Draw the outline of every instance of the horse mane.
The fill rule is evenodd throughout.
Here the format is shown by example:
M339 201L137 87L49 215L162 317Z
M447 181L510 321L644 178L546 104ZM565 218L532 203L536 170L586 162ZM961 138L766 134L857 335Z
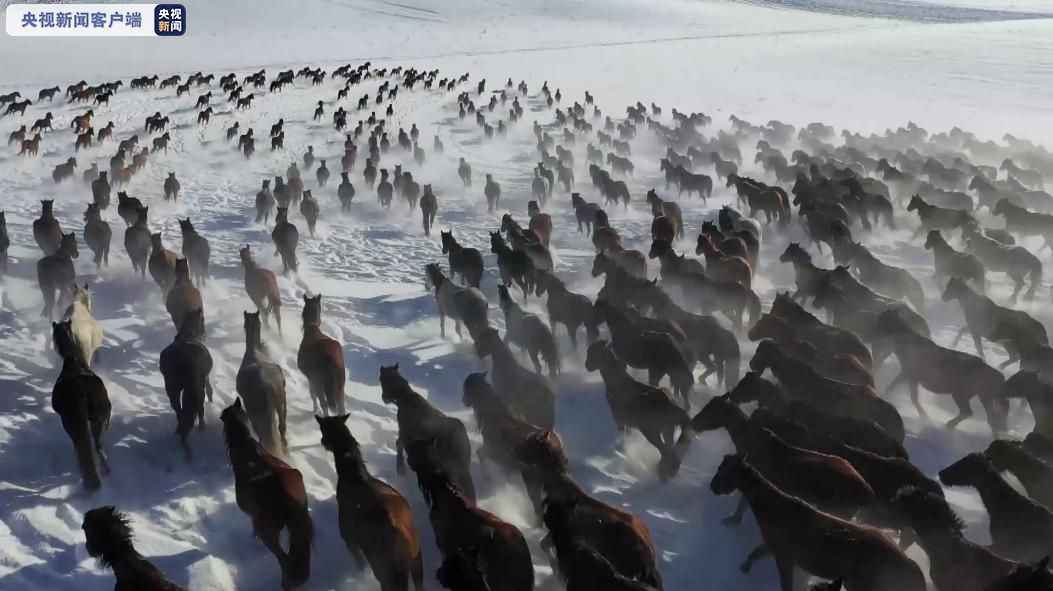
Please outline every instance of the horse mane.
M223 424L224 441L229 455L238 443L250 442L250 447L256 450L257 454L262 455L263 449L260 443L253 437L246 413L238 404L241 399L237 399L235 404L223 410L220 417Z
M134 552L133 535L127 516L120 512L113 506L102 506L87 512L84 519L84 527L86 534L86 548L89 554L98 560L100 564L106 567L110 567L115 559L122 553L130 551Z
M917 523L934 527L948 528L960 535L965 530L965 523L950 506L944 498L931 492L927 492L915 486L906 486L897 491L892 501L892 505L905 513L907 518L912 524Z

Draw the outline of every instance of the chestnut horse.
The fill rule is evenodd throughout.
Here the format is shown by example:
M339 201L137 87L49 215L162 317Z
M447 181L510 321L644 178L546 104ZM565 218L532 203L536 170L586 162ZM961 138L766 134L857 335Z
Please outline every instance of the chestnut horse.
M275 319L279 333L281 333L281 315L280 311L281 303L276 274L272 271L260 267L252 256L250 248L247 244L240 251L241 262L244 270L245 289L254 304L260 312L264 322L271 314ZM267 306L263 305L266 300Z
M662 584L654 544L648 527L641 519L589 496L572 478L558 436L551 432L541 432L530 437L517 452L520 461L540 478L544 491L543 520L550 534L541 543L544 549L554 548L560 571L573 572L576 564L568 564L574 555L568 551L568 545L578 541L592 548L613 565L619 575L662 589Z
M343 414L345 405L344 388L346 377L345 365L342 345L336 340L324 334L321 329L321 294L309 298L305 293L302 316L304 334L297 354L297 367L307 376L316 413L326 416L330 413Z
M311 546L313 535L313 524L308 508L308 499L301 472L266 450L252 435L249 424L249 418L239 398L221 413L228 456L234 473L236 502L239 508L251 518L254 533L275 556L281 569L281 585L283 590L295 589L306 583L310 576ZM280 537L283 529L288 529L289 548L288 552L281 546Z
M411 579L417 591L423 591L422 556L418 533L414 525L411 509L405 498L394 488L369 474L359 444L346 425L349 414L330 417L316 417L321 431L323 448L333 453L338 476L337 489L338 514L340 534L353 558L360 567L368 563L382 591L409 591Z
M766 547L775 558L782 591L795 591L795 567L827 579L843 578L848 589L864 589L874 591L926 591L926 583L920 568L901 550L879 530L850 522L820 511L813 506L780 490L752 466L738 456L726 455L711 483L713 493L724 496L739 489L747 499L757 519Z

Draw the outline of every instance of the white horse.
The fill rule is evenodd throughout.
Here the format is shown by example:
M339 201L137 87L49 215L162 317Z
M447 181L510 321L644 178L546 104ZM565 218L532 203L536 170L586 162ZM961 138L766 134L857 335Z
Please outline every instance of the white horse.
M71 328L74 339L82 353L83 359L87 365L91 366L94 355L103 342L103 332L101 327L92 315L92 308L91 299L87 284L82 287L74 285L72 296L72 302L67 308L62 319L71 321Z

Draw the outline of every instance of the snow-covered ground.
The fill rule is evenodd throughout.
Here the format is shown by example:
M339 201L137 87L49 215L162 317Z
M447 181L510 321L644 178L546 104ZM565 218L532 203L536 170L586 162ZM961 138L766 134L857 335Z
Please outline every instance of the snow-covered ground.
M616 116L635 100L709 114L722 127L731 113L761 123L773 118L800 125L816 120L868 133L914 121L934 131L958 125L994 140L1007 131L1048 145L1053 130L1053 20L1015 18L1043 11L1046 2L763 2L603 0L533 1L232 0L188 2L191 32L185 39L0 39L0 93L86 80L99 81L150 73L245 71L364 61L486 76L492 86L510 76L531 86L525 119L506 136L486 143L474 123L458 120L452 95L420 90L399 95L394 123L420 126L429 158L423 168L407 163L419 181L433 184L440 203L438 225L484 251L500 216L486 214L480 187L465 192L455 174L457 157L469 159L477 175L490 171L504 188L503 207L525 220L531 168L537 158L529 122L554 119L536 95L544 79L574 101L590 90L603 110ZM78 180L55 187L49 173L73 148L68 119L82 110L58 104L32 105L23 120L30 122L50 108L58 121L36 160L16 157L14 147L0 147L0 202L13 240L11 274L3 280L0 328L0 590L110 589L113 578L85 555L80 525L84 510L111 503L131 514L140 550L177 581L195 590L273 589L278 568L234 503L232 479L218 428L218 412L233 398L233 380L244 348L240 311L249 308L236 255L239 245L252 244L262 264L276 269L268 228L252 223L253 197L261 179L279 174L310 145L336 169L344 138L310 117L314 102L334 100L337 82L260 96L252 110L234 115L220 99L212 124L202 131L194 123L193 99L165 91L119 91L97 117L115 122L118 140L138 132L144 118L155 111L174 113L171 151L154 156L127 190L150 204L151 222L170 248L179 246L176 218L189 216L212 243L213 279L204 294L217 402L207 410L212 429L193 438L198 460L187 466L172 435L174 420L157 371L158 354L174 335L156 286L133 275L121 244L122 223L109 211L114 237L112 267L97 275L83 244L77 275L90 282L107 339L97 361L115 407L109 442L114 473L92 497L81 493L68 440L50 408L50 390L59 368L39 306L34 267L39 254L30 232L42 198L53 198L64 229L82 231L81 214L91 194ZM399 362L405 376L442 409L471 423L460 402L461 380L481 366L468 342L440 338L434 304L423 285L423 264L443 260L437 238L425 238L400 201L387 213L361 188L350 216L340 216L335 182L320 191L308 171L304 174L325 209L317 238L307 238L301 217L300 275L282 278L286 335L265 334L289 379L291 459L305 476L317 529L312 589L376 589L371 577L353 572L336 529L335 475L330 455L321 448L305 380L295 367L298 314L304 292L323 293L325 331L345 343L353 433L365 444L371 469L408 496L424 539L428 589L439 558L422 501L411 479L394 475L395 411L380 401L377 366ZM736 565L760 537L751 519L734 531L718 524L734 502L708 493L708 478L731 445L723 433L699 436L677 480L663 485L652 474L656 455L636 436L618 450L597 375L584 372L578 351L559 380L558 429L572 458L573 474L595 495L643 516L655 534L667 590L769 589L776 583L774 566L764 561L746 578ZM951 434L936 426L953 412L944 401L927 395L933 422L920 420L902 392L892 395L908 423L911 457L929 473L988 442L987 426L975 418ZM647 250L650 214L641 199L646 189L659 185L658 144L645 131L634 144L633 208L609 212L630 246ZM588 275L592 245L574 230L568 198L561 194L551 206L558 273L576 289L593 295L600 285ZM544 532L532 526L528 504L518 486L488 480L477 470L483 506L523 528L534 552L541 589L559 589L536 544ZM286 151L270 152L265 145L247 162L223 141L223 128L235 120L262 133L281 116L286 120ZM866 237L872 249L928 277L930 256L910 239L906 216L901 230ZM775 261L791 236L768 235L756 284L765 301L793 283L789 269ZM939 302L935 284L928 282L929 319L939 341L948 343L962 321L957 308ZM986 516L975 495L956 489L949 494L978 542L986 540ZM692 241L701 219L732 196L721 187L709 204L682 201ZM160 185L168 171L176 171L184 188L179 204L163 204ZM111 156L113 143L78 153L80 169ZM578 189L595 201L578 145ZM486 293L496 303L494 261L487 255ZM851 4L870 6L849 16L824 12ZM1013 428L1026 433L1031 418L1016 410ZM431 136L442 137L447 153L431 155ZM2 138L21 122L0 118ZM1037 305L1029 310L1049 324L1049 308ZM885 367L879 381L887 384L895 368ZM694 408L712 391L699 387Z

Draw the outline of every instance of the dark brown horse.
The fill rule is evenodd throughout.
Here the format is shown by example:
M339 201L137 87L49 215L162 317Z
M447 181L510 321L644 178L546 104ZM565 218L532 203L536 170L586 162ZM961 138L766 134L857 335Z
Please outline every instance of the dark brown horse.
M161 233L152 233L151 238L151 253L148 260L148 267L152 278L161 290L162 294L166 296L175 279L175 270L177 257L176 253L164 247Z
M472 573L492 591L531 591L534 587L534 571L529 549L523 535L515 526L476 506L475 501L461 491L446 473L433 463L431 443L425 440L414 440L407 451L421 484L421 488L430 509L429 516L435 533L437 545L444 559L437 573L439 581L450 581L448 561L469 559L458 566Z
M859 473L845 460L836 456L791 445L757 420L752 420L730 400L730 396L724 395L712 399L691 421L694 429L701 432L723 428L727 430L739 454L748 456L756 468L782 490L815 505L820 509L848 519L874 502L874 491ZM740 524L745 508L743 501L737 511L722 521L726 524ZM745 572L750 568L753 558L748 558L742 567Z
M959 415L947 422L947 428L953 428L972 415L970 402L974 397L979 399L986 411L988 423L994 433L1004 433L1007 428L1008 401L1002 396L1005 380L1001 372L987 364L979 357L941 346L924 336L917 334L891 313L887 312L880 317L879 325L885 342L899 361L901 368L900 374L889 384L886 392L892 392L899 384L906 384L910 391L911 400L920 416L928 417L919 399L919 387L923 386L932 393L950 395L959 409Z
M246 245L240 251L241 262L244 270L244 277L245 289L251 300L260 312L264 322L272 314L274 318L280 334L281 332L281 303L276 274L272 271L260 267L251 254L250 246Z
M102 437L109 428L111 413L111 406L105 384L88 366L72 334L70 321L52 323L55 348L63 360L63 366L52 392L52 408L61 419L63 427L72 441L84 486L89 490L97 490L101 485L99 471L100 465L104 475L109 473L107 458L103 450Z
M916 487L905 487L894 498L893 505L916 535L919 542L928 556L930 577L938 589L950 589L965 591L986 591L992 583L1008 575L1018 563L998 555L990 549L970 541L964 534L964 524L942 496Z
M75 287L76 275L73 260L79 256L75 233L63 234L61 244L54 254L48 255L40 259L37 263L37 276L44 303L41 316L48 319L52 318L54 306L58 299L70 295Z
M185 319L190 312L196 310L203 310L203 300L200 292L191 279L189 265L187 259L183 258L176 261L174 282L166 297L166 308L170 315L176 330L181 329Z
M482 255L478 249L461 246L453 236L452 231L440 231L443 255L447 253L451 279L459 274L466 285L478 288L481 280L484 269Z
M236 502L239 508L251 518L254 533L275 556L281 570L281 585L283 590L295 589L306 583L310 577L311 545L313 537L313 524L308 508L308 498L300 471L273 455L252 436L249 424L249 418L239 398L221 413L228 456L234 473ZM288 528L289 550L283 548L280 541L281 532Z
M555 331L556 323L565 325L573 347L577 348L577 335L581 327L585 328L587 337L590 341L595 339L598 334L597 323L594 318L593 305L587 296L571 292L561 280L553 274L545 271L538 271L536 292L539 297L548 294L546 305L550 323Z
M636 429L660 452L659 475L664 479L672 478L678 472L683 455L693 436L687 413L673 402L665 390L640 382L628 374L625 363L619 359L606 341L597 340L588 347L585 366L588 371L599 371L605 384L607 402L618 430L625 432L632 428Z
M476 450L480 464L486 467L484 460L494 463L508 473L519 473L522 477L528 494L539 517L542 513L541 503L542 499L541 483L533 471L526 469L520 464L516 455L517 451L530 437L547 431L520 418L510 409L508 400L499 396L487 379L487 373L471 373L464 380L462 402L473 411L476 423L483 437L483 444Z
M811 505L779 489L748 463L737 456L726 455L711 483L711 490L717 495L725 495L740 489L755 513L767 550L775 557L782 591L792 591L796 588L794 567L828 579L843 578L848 589L863 589L877 591L926 591L926 583L920 568L879 530L850 522L820 511Z
M411 580L416 591L423 591L422 555L418 533L414 525L411 509L405 498L394 488L370 474L358 442L347 427L347 414L330 417L316 417L321 431L323 447L333 453L338 477L337 488L338 515L340 534L353 558L360 568L368 564L383 591L409 591Z
M684 344L679 335L665 331L659 332L650 329L648 324L634 322L628 313L604 299L598 299L594 307L597 320L606 323L611 332L613 347L619 358L632 367L647 370L649 383L656 386L667 374L675 393L687 405L695 382L692 370L693 362L685 354Z
M1030 497L1047 508L1053 507L1053 467L1043 459L1033 454L1024 446L1022 442L998 439L992 442L983 453L998 470L1012 473L1020 482Z
M148 224L148 207L140 207L137 211L137 216L134 223L126 229L124 239L125 247L133 266L133 271L138 271L142 277L145 277L152 246L152 239Z
M544 496L543 520L550 534L541 544L547 550L554 547L560 570L572 570L572 566L563 564L568 554L564 549L568 543L581 542L592 548L613 565L620 575L662 589L662 582L653 541L649 529L641 519L589 496L570 476L567 461L558 438L550 431L531 436L521 447L517 454L521 462L538 476L543 484Z
M1019 564L1005 577L991 584L985 591L1053 591L1053 574L1049 569L1050 557L1048 556L1032 563Z
M990 517L991 550L1004 557L1016 560L1036 560L1049 554L1053 546L1053 514L1050 510L1020 493L1007 482L987 457L978 453L971 453L939 472L940 482L947 486L971 486L976 488Z
M506 286L498 285L499 304L505 316L506 332L506 340L511 344L515 344L527 352L538 375L542 373L541 358L548 366L550 376L555 377L560 373L561 361L557 342L550 328L538 315L528 312L513 299Z
M189 218L179 221L182 238L182 254L188 261L196 284L202 286L206 285L209 273L210 246L208 240L195 229Z
M108 223L102 219L100 207L95 203L89 203L84 215L85 226L84 231L85 242L94 254L94 261L97 268L108 266L108 260L110 245L112 237L112 231Z
M204 343L205 333L203 311L199 307L186 313L174 341L160 353L159 367L164 379L166 393L177 418L177 432L188 461L193 457L187 438L195 423L201 430L205 427L204 404L206 399L212 401L212 387L209 377L213 364L211 354Z
M271 454L276 456L288 454L288 444L286 432L286 419L287 403L285 377L281 366L272 361L261 338L260 313L244 312L244 323L246 347L236 378L236 389L252 422L253 429L266 450Z
M296 254L296 249L298 244L299 234L295 225L288 221L288 208L279 206L277 210L275 227L271 235L276 248L276 254L280 255L282 260L284 273L291 271L296 272L298 268L298 262Z
M339 342L321 331L321 295L310 297L304 294L303 325L303 335L297 357L297 366L307 377L316 413L326 416L331 413L336 414L343 414L345 405L344 388L346 377L343 349Z
M811 256L798 242L791 242L779 258L780 262L792 264L796 278L796 290L791 297L795 300L804 303L810 298L814 298L822 281L831 270L819 267L814 264Z
M493 382L508 402L512 411L530 423L545 429L553 429L555 421L555 391L540 373L533 372L519 364L508 345L494 328L486 328L476 334L475 347L477 354L480 358L491 357Z
M399 433L396 442L396 470L399 475L404 473L407 456L411 467L424 462L423 458L413 458L409 450L411 444L425 442L426 446L414 446L413 449L426 455L434 465L432 469L437 469L448 475L458 490L468 498L475 500L475 487L470 473L471 448L466 429L461 421L446 415L432 405L411 387L409 383L399 372L398 363L393 366L381 366L379 374L383 403L396 405ZM418 482L424 492L425 486L418 472Z
M1033 432L1053 439L1053 386L1042 379L1039 373L1027 370L1023 370L1006 380L1004 394L1005 398L1022 398L1028 401L1035 423Z
M53 211L54 200L41 200L42 209L41 216L33 221L33 235L35 240L39 247L43 252L45 256L53 255L60 249L62 242L63 234L60 223L55 217Z
M792 300L788 293L781 292L776 295L770 311L748 333L749 338L754 341L769 338L779 341L791 336L811 343L821 351L831 354L843 353L857 358L867 367L873 367L873 358L870 350L857 335L844 329L826 324Z
M134 545L133 536L128 517L111 506L103 506L86 511L82 524L85 537L85 548L89 555L99 560L102 565L112 570L116 581L115 590L119 591L137 589L153 591L183 591L183 588L169 581L161 571L138 552Z
M740 405L755 402L759 405L758 411L768 411L774 415L794 422L805 428L810 436L807 442L789 441L795 445L838 455L837 449L843 444L856 447L885 457L906 459L909 455L903 446L874 421L833 414L825 407L794 399L780 386L764 378L758 372L749 371L728 394L730 401Z
M872 420L884 429L897 441L902 442L904 438L903 420L895 406L879 397L872 386L849 384L829 379L821 375L812 365L791 356L775 342L766 340L760 343L750 363L750 369L759 373L769 368L792 398L811 404L834 414L865 420Z

